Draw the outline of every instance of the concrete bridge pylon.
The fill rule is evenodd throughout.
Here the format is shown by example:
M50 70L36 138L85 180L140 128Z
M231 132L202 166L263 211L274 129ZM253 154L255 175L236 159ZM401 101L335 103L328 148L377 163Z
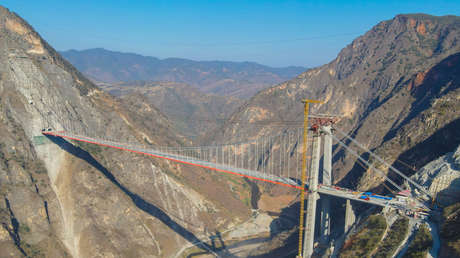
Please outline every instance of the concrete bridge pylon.
M313 145L312 154L311 167L309 175L309 192L307 200L307 208L306 213L307 213L305 225L305 233L304 244L303 257L309 257L313 254L314 242L315 227L316 215L316 205L319 198L318 189L319 166L319 162L321 155L320 151L321 149L321 137L315 134L313 137Z
M322 184L327 185L332 185L332 147L331 126L329 125L322 128L324 134L323 161L322 180ZM328 244L330 237L331 228L330 227L330 197L325 195L321 196L321 230L320 236L322 244Z

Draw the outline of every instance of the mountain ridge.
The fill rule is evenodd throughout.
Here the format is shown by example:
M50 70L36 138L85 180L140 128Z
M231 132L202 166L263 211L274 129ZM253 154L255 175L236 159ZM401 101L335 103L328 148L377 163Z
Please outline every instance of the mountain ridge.
M291 80L261 91L249 100L237 111L232 115L231 120L246 121L237 125L229 123L220 128L215 135L208 136L208 141L225 141L240 134L250 138L272 130L269 121L299 121L303 110L301 102L305 98L322 100L326 103L314 106L312 112L336 114L342 114L340 125L343 131L352 134L369 148L374 150L383 142L388 142L391 137L387 132L405 125L419 118L409 117L411 109L419 108L423 111L431 108L431 102L438 100L438 104L456 98L458 84L454 70L449 72L450 80L444 81L434 75L435 92L424 99L423 94L415 93L415 89L429 89L428 84L423 88L424 80L430 69L440 63L456 65L458 59L454 56L460 51L459 38L460 18L451 16L443 17L416 15L399 15L390 20L380 22L364 34L342 49L336 58L328 64L308 70ZM334 168L335 182L340 181L354 166L353 158L335 152L336 165L342 163ZM459 113L452 107L449 112L444 113L445 120L439 119L433 130L438 129L457 118ZM262 132L253 125L259 121L267 121L267 127ZM416 116L421 116L423 112L418 112ZM394 158L397 152L393 151L392 157ZM416 103L428 103L420 106ZM398 148L406 148L398 144ZM375 129L371 128L380 125Z
M460 16L445 16L439 17L421 14L398 15L392 19L380 22L341 50L337 57L326 65L313 68L293 79L259 92L231 116L231 120L240 121L237 125L230 123L224 125L214 135L208 138L209 142L221 142L240 135L252 138L275 131L270 127L270 121L298 121L303 119L303 99L318 99L326 102L309 106L312 113L326 113L343 115L335 126L381 157L406 175L412 175L429 162L455 149L460 143L460 46ZM383 178L367 167L363 167L350 155L346 155L343 149L335 144L333 158L333 184L359 190L391 195L396 193L396 189L383 184ZM253 257L263 257L278 256L294 249L298 243L297 228L292 228L255 250ZM459 221L458 204L451 208L453 218L441 223L445 242L441 246L440 254L457 254L459 242L455 228ZM332 215L331 228L339 234L343 231L343 202L337 201ZM394 181L403 186L402 179L388 172L388 167L371 158L366 151L358 151L361 157L367 160L375 167L385 172ZM264 130L256 130L255 126L259 121L268 124ZM337 242L333 249L347 255ZM363 246L353 243L354 250L366 250ZM358 229L364 224L359 222Z
M96 48L81 49L81 50L77 49L59 50L58 53L68 53L91 52L108 52L113 54L124 55L130 55L140 57L144 57L149 58L160 61L169 60L185 61L192 62L215 63L243 64L248 64L266 67L272 69L294 68L298 69L302 69L306 70L306 68L302 66L291 65L285 66L272 66L266 65L253 61L229 61L216 59L212 60L196 60L187 58L173 57L159 58L154 56L139 54L134 52L126 51L119 51L107 49L103 47L94 47Z
M205 228L216 231L242 221L250 215L250 208L241 201L247 193L241 180L235 180L233 189L238 189L238 196L228 189L228 181L199 169L181 166L167 162L113 149L42 135L42 129L71 130L87 136L98 136L149 145L171 146L188 145L188 141L179 135L168 120L158 109L139 98L120 100L101 90L79 72L40 37L27 22L7 9L0 6L0 135L2 139L0 143L0 248L2 256L13 257L91 257L95 254L103 254L107 256L142 257L150 256L165 257L173 256L179 248L186 244L199 242ZM202 187L202 180L214 182Z
M166 115L180 133L193 139L195 143L204 135L211 130L216 128L235 110L244 102L240 99L227 96L222 96L202 93L192 86L183 83L165 82L152 82L134 81L136 82L111 84L100 83L98 87L123 100L128 98L132 98L136 96L140 99L145 98L146 102L151 104L158 108L162 113Z
M107 50L102 48L95 48L81 51L75 50L61 51L60 53L88 77L100 82L111 83L139 81L167 81L190 84L205 93L211 93L221 95L234 96L242 98L248 98L261 89L289 79L306 70L306 68L293 66L281 68L275 68L251 62L207 61L197 61L180 58L167 58L163 59L132 53L125 53Z

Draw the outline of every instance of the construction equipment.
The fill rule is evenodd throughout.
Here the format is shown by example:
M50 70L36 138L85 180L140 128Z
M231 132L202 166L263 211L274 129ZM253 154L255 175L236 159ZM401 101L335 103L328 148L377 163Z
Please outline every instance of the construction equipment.
M304 189L307 180L306 175L306 167L307 141L308 131L309 107L310 103L316 103L321 104L324 102L317 100L313 100L307 99L303 101L304 105L304 124L302 156L302 166L301 185ZM302 251L303 249L302 244L303 240L304 220L304 209L305 195L305 191L303 188L300 195L300 201L299 236L299 246L297 258L302 258Z

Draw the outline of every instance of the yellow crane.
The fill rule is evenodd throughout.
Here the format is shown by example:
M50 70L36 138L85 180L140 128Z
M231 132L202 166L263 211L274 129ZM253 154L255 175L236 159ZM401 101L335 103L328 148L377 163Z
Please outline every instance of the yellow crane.
M302 156L303 154L302 161L302 174L301 178L302 184L302 188L305 186L306 182L306 164L307 144L308 124L309 108L309 104L312 103L312 104L317 103L321 104L324 102L317 100L313 100L307 99L303 101L304 105L304 126L303 139ZM302 249L303 249L302 245L304 225L304 210L305 194L305 190L303 189L301 190L300 201L300 207L299 230L299 243L298 258L302 258Z

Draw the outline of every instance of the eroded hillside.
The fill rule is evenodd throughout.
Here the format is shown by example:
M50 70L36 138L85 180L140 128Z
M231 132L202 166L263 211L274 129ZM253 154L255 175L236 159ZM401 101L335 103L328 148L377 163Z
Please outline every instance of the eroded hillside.
M47 138L41 135L42 128L61 130L72 124L73 129L88 135L97 135L129 142L141 142L147 144L176 146L184 143L184 138L178 136L168 119L152 106L137 102L137 106L118 101L92 84L58 54L23 19L0 6L0 136L0 248L5 256L88 257L98 254L109 257L169 257L186 243L196 243L205 231L221 230L249 216L249 207L217 176L203 171L98 146L67 141L57 138ZM204 187L202 182L214 182Z
M325 65L308 71L289 81L260 92L250 100L233 115L231 119L239 123L229 123L209 137L209 141L226 141L237 138L250 138L280 130L279 126L270 126L270 121L302 121L303 113L302 99L319 99L326 103L314 106L313 113L336 114L342 116L336 127L349 134L370 149L375 150L388 161L392 163L399 159L418 168L433 158L452 150L460 140L455 132L459 127L459 58L460 18L455 16L438 17L420 14L412 15L398 15L394 19L381 22L342 50L335 60ZM349 186L361 185L364 189L374 187L381 182L374 177L361 177L365 171L355 164L355 159L341 150L335 149L333 179ZM422 144L428 141L435 142L436 132L442 135L442 144L436 144L432 148ZM413 173L412 169L395 164L407 173ZM263 121L268 125L262 129L257 125Z
M100 84L100 88L122 99L142 99L158 108L162 113L166 115L181 134L189 136L197 141L208 132L214 130L220 126L226 118L232 114L244 101L236 98L202 93L193 87L187 84L170 82L131 82L133 83Z

